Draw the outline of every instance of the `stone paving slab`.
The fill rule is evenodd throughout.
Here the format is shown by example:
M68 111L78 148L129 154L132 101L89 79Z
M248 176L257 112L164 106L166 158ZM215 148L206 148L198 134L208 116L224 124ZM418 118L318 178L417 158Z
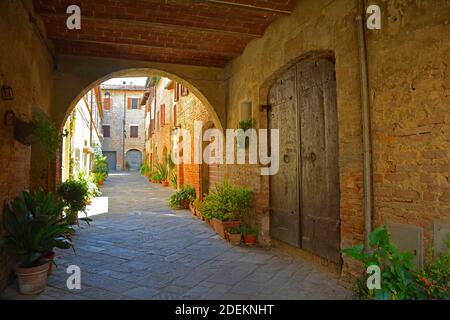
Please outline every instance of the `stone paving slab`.
M354 296L349 291L338 285L337 278L321 271L311 263L272 248L250 247L234 247L218 237L210 227L194 217L186 210L172 210L166 206L166 199L174 190L150 183L135 172L117 175L111 174L102 191L102 197L108 197L109 208L106 213L94 216L91 225L78 228L74 239L76 250L58 251L56 262L59 266L49 278L46 291L37 296L23 296L18 293L16 282L10 285L2 295L2 299L55 299L68 300L91 299L97 300L140 299L241 299L248 300L259 299L268 300L291 299L349 299ZM66 285L67 275L66 268L70 265L78 265L81 269L82 290L69 290Z

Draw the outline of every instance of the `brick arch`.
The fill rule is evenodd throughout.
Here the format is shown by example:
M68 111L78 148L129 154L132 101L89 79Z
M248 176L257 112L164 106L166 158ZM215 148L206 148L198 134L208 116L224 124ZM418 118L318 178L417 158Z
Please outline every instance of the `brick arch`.
M59 66L54 75L51 115L61 130L67 118L78 102L90 89L111 78L124 77L155 76L167 77L180 83L191 91L204 105L208 110L216 127L222 129L226 122L225 87L224 70L219 68L192 66L188 66L124 60L67 56L61 56Z

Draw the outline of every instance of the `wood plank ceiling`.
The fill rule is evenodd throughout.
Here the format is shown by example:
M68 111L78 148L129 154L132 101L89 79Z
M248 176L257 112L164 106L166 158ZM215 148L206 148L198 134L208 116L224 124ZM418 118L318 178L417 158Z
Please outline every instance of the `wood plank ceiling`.
M57 54L62 54L144 60L168 63L222 67L229 61L240 55L251 40L261 37L268 26L277 18L291 14L298 0L122 0L33 0L36 13L43 19L48 38L53 41ZM66 26L67 7L74 4L81 6L81 30L68 30Z

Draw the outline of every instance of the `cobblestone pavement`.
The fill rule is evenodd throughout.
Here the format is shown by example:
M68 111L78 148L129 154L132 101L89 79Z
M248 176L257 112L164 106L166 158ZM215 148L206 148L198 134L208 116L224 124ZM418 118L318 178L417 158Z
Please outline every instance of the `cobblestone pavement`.
M107 213L94 216L91 226L81 225L74 237L76 252L69 250L58 250L56 261L58 266L48 280L47 289L38 296L26 297L17 293L17 284L11 285L3 294L3 299L62 299L67 300L82 299L351 299L350 292L338 285L336 278L319 270L312 264L272 248L248 247L243 246L233 247L217 236L209 226L194 217L186 210L170 210L165 201L173 190L149 183L137 173L117 173L110 176L102 191L101 203L105 204L108 196L109 208ZM81 280L82 286L80 290L68 290L66 284L67 277L66 268L70 265L78 265L81 269Z

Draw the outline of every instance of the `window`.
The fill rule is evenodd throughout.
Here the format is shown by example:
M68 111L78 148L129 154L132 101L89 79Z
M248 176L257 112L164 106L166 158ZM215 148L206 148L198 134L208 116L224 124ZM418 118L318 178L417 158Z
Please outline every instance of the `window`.
M141 109L140 103L140 99L138 98L128 98L128 104L127 108L130 110L136 110Z
M109 92L106 92L105 95L103 103L103 106L104 110L108 111L111 110L111 97Z
M140 127L133 125L131 126L130 127L130 137L133 138L138 138L138 128Z
M110 138L110 125L103 125L103 134L104 138Z

